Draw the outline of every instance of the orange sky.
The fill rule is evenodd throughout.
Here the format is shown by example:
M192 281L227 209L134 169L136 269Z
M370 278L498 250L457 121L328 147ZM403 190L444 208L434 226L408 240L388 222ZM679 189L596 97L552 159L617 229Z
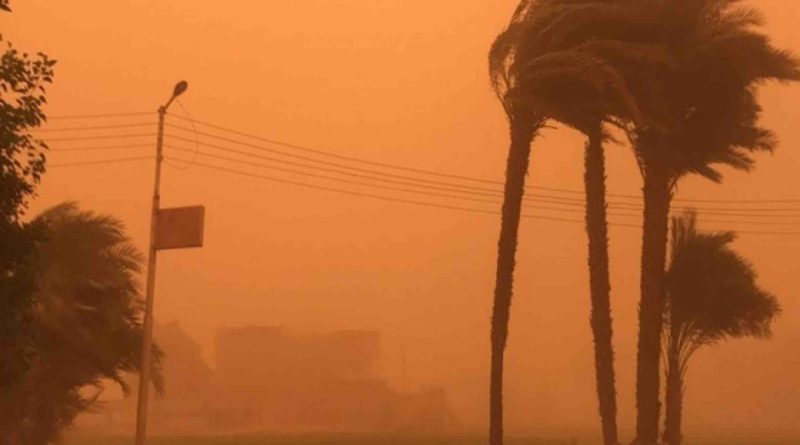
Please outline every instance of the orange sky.
M59 60L56 85L51 89L49 115L64 115L155 110L180 78L191 83L181 102L196 119L360 158L490 179L502 179L507 143L506 122L487 80L486 51L514 8L516 1L344 0L217 2L202 0L131 0L66 2L17 0L14 15L0 15L3 36L26 50L42 50ZM247 324L287 325L303 331L348 328L378 329L386 334L385 371L394 384L400 386L399 350L408 350L408 385L444 384L461 419L472 428L484 428L487 408L489 323L499 217L372 200L237 177L195 166L186 170L164 168L163 206L203 204L207 207L206 246L201 250L165 252L159 258L156 316L159 321L176 320L208 347L217 327ZM529 432L569 426L596 428L586 263L586 238L581 224L526 219L522 224L507 370L507 415L511 432ZM800 372L800 335L796 253L800 236L743 235L735 246L757 265L763 285L780 297L785 311L770 343L740 342L701 352L690 374L686 411L688 434L710 427L800 432L789 408L800 406L800 390L794 372ZM797 170L800 165L799 87L769 86L762 91L766 125L778 133L782 144L775 156L762 156L753 174L727 172L724 187L693 179L682 182L678 197L706 199L800 199ZM153 168L149 161L124 164L52 169L45 177L34 212L67 199L123 219L139 246L146 247ZM612 290L621 424L629 437L632 416L640 230L622 227L611 229ZM581 190L583 138L570 130L547 131L535 144L530 182L535 185ZM788 0L758 0L769 19L771 35L779 45L800 53L800 3ZM610 193L638 194L641 180L627 146L608 147ZM108 152L51 153L51 163L148 154L150 149ZM715 223L707 228L800 231L797 227ZM542 215L581 219L581 215L538 211ZM80 124L53 120L52 128ZM637 224L636 218L611 218ZM154 115L132 121L156 121ZM53 142L53 148L76 146Z

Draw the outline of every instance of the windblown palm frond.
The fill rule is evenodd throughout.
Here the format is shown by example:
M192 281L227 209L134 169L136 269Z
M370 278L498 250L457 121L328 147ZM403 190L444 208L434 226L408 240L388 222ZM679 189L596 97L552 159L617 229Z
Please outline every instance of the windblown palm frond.
M731 244L735 239L734 232L700 233L696 226L696 214L691 213L673 219L672 240L672 260L665 279L668 292L668 319L670 324L681 332L681 337L698 345L712 344L726 338L751 337L761 338L770 336L771 322L781 312L776 297L757 286L757 275L751 264L732 249Z
M75 203L70 202L48 209L32 222L44 234L38 246L33 268L37 281L35 320L38 335L37 355L20 391L20 409L25 420L22 434L30 444L48 443L81 412L92 406L94 400L82 391L88 387L101 388L105 378L115 382L127 393L125 374L138 372L140 365L143 303L140 296L139 274L142 269L143 257L129 239L121 222L113 217L80 210ZM156 365L154 382L159 393L164 389L159 365L161 354L157 347L152 350Z
M771 150L776 143L770 132L760 127L758 122L761 112L753 88L768 80L787 81L800 80L800 62L791 53L774 48L758 28L764 20L756 10L740 6L736 0L678 0L652 2L652 34L659 37L675 59L674 68L656 73L667 102L660 104L672 127L667 131L650 128L638 128L632 137L640 164L650 164L662 168L676 180L686 174L698 174L717 182L722 178L713 165L723 165L746 170L752 166L752 152Z
M660 45L648 41L650 23L642 18L648 11L642 7L631 8L628 0L543 0L536 2L528 1L521 3L506 30L497 37L490 53L490 72L493 86L509 115L513 116L513 105L521 103L529 104L536 114L551 118L583 131L598 121L606 120L613 123L634 122L640 127L651 126L661 128L666 124L659 101L659 83L651 74L673 65L672 56Z

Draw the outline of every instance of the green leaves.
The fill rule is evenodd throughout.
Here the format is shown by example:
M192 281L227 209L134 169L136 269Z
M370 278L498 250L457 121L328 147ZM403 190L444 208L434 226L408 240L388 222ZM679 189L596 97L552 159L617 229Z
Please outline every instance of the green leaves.
M9 42L0 53L0 309L0 412L0 437L7 437L9 428L16 428L19 419L10 414L14 407L9 407L21 382L31 371L35 359L38 339L33 324L34 317L33 294L36 284L30 261L35 249L39 234L37 227L21 224L20 218L45 168L44 152L46 145L29 134L30 130L40 125L45 119L43 107L46 102L44 85L52 81L54 62L42 54L32 57L25 53L20 54ZM7 0L0 0L0 10L10 11Z
M46 95L46 85L52 83L56 62L43 53L38 53L34 56L18 51L8 42L0 59L0 217L7 221L16 222L24 212L28 198L33 196L35 187L45 170L45 158L43 153L47 148L46 144L32 136L28 131L41 125L46 119L43 108L47 102Z

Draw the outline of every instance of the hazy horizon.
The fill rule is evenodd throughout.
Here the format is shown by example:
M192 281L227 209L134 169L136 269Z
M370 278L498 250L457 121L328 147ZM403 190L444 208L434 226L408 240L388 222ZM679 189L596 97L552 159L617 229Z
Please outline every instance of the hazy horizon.
M223 3L194 0L133 0L69 2L16 1L13 14L0 16L4 37L20 48L43 51L58 61L56 79L48 94L48 116L153 111L132 121L155 123L157 107L166 100L176 80L187 79L191 87L169 113L253 134L362 159L502 182L508 145L507 122L488 81L487 52L492 39L502 30L518 1L329 0ZM196 165L180 170L167 165L163 173L162 203L165 207L201 204L207 207L204 248L164 252L159 258L155 316L158 323L178 322L202 347L206 362L213 367L213 334L220 328L253 325L282 326L299 333L352 329L381 331L384 346L380 370L393 387L443 386L466 431L485 432L488 423L489 329L500 217L493 215L419 206L301 188L217 172ZM589 313L586 237L580 207L573 213L533 209L525 213L577 222L526 219L522 222L506 368L506 424L510 436L569 430L599 434ZM787 227L727 221L725 216L710 217L701 227L742 231L734 247L755 265L762 285L780 298L783 310L770 341L741 340L700 351L689 372L684 431L689 438L746 434L800 439L797 411L800 401L800 305L795 254L800 247L800 236L745 233L792 231ZM693 177L682 182L676 198L706 200L800 200L796 169L800 166L800 85L768 85L759 90L764 106L763 123L781 139L775 155L759 155L752 174L725 170L724 187ZM77 200L83 208L118 216L143 252L147 244L154 163L144 162L48 169L29 215L66 200ZM613 225L610 229L612 306L621 438L632 438L635 413L634 388L641 229ZM562 127L547 130L533 148L529 185L583 191L583 136ZM762 0L752 3L765 13L773 42L800 55L800 1ZM629 147L624 144L607 146L609 194L640 196L641 178ZM73 162L87 154L55 152L69 142L52 142L48 160L54 164ZM144 148L107 156L151 156L153 148ZM611 223L640 224L640 218L611 216ZM69 126L64 120L51 119L47 127ZM155 136L135 140L152 146Z

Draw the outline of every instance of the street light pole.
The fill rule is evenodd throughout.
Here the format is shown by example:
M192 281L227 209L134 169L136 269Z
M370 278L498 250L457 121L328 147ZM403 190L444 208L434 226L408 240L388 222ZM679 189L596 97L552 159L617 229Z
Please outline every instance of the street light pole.
M141 366L139 378L139 387L137 409L137 416L135 445L144 445L146 434L152 355L153 320L155 277L157 258L156 236L158 224L158 217L160 206L160 193L161 171L163 156L164 121L167 110L171 103L181 94L186 91L188 84L184 81L180 81L175 87L172 95L166 104L160 107L158 111L158 129L156 149L156 162L154 190L152 200L148 262L145 301L145 311L143 323L143 336L140 362Z

